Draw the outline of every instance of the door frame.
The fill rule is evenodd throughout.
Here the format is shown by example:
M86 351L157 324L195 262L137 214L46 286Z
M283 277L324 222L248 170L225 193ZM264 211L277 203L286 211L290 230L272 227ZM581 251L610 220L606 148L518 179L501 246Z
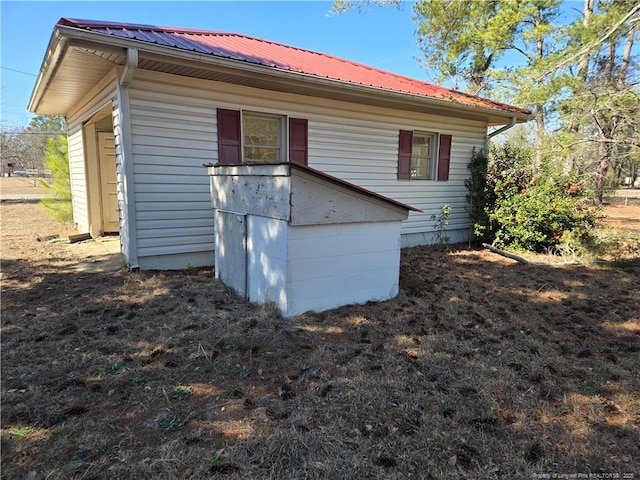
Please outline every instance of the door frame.
M98 152L98 168L100 176L100 196L102 221L101 226L103 233L111 234L119 232L119 215L117 205L117 176L115 154L114 136L112 131L98 129L96 132ZM114 186L115 188L116 202L115 219L116 229L107 228L107 224L113 222L113 217L109 218L110 216L108 211L109 205L105 204L105 197L111 193ZM103 158L103 152L101 147L104 147L100 138L102 136L110 136L109 146L114 149L114 158L110 159ZM105 162L112 160L112 164L108 166L113 174L112 178L105 178ZM107 188L109 182L112 182L113 186ZM114 215L113 211L110 215Z
M98 132L109 132L113 134L112 113L111 103L107 103L104 107L83 124L83 130L85 161L85 182L88 207L89 232L93 238L104 234L103 227L102 183L100 169L98 138Z

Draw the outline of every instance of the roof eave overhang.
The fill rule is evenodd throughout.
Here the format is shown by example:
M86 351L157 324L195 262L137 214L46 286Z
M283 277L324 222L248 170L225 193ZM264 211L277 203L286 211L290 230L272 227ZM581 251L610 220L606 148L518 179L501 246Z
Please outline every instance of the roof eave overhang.
M28 105L28 111L36 113L43 96L46 92L49 84L52 78L60 64L64 53L68 46L67 38L61 34L57 27L53 32L51 37L39 72Z
M146 42L107 35L76 28L58 25L53 34L29 104L29 110L37 113L48 87L70 44L90 48L122 51L123 55L127 48L137 48L141 57L169 63L180 63L205 69L222 70L241 76L261 77L264 81L264 88L291 92L293 86L308 95L323 96L368 104L435 113L446 113L452 116L486 121L488 125L505 125L515 118L517 123L523 123L534 118L529 114L519 112L466 105L446 100L322 77L241 61L192 52Z

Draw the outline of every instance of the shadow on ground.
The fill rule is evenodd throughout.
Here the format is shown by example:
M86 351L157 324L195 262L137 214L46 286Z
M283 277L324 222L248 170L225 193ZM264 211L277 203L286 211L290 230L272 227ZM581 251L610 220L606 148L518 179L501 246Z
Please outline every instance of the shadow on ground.
M520 265L484 252L461 248L449 251L420 247L403 251L400 295L396 299L282 319L272 306L256 307L236 297L205 268L179 272L129 272L124 268L108 273L77 271L71 262L3 261L2 312L2 423L3 478L204 478L215 475L239 478L529 478L535 473L636 473L640 460L640 385L637 373L640 366L639 268L545 267Z

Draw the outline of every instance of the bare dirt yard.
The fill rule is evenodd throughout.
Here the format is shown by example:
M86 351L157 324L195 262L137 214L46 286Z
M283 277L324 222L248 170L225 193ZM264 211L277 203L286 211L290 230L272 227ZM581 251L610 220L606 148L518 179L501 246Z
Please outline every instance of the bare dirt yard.
M40 178L8 177L0 177L0 195L29 194L47 194L47 189L40 184Z
M401 293L392 301L347 307L283 320L273 308L249 305L214 280L211 268L179 272L79 271L80 246L36 241L36 236L60 232L60 227L46 218L39 204L0 204L2 220L1 443L2 479L60 479L349 478L491 479L594 478L640 479L640 263L620 260L614 264L542 266L521 264L489 252L460 245L444 249L421 247L402 252ZM615 207L609 221L637 236L640 207Z

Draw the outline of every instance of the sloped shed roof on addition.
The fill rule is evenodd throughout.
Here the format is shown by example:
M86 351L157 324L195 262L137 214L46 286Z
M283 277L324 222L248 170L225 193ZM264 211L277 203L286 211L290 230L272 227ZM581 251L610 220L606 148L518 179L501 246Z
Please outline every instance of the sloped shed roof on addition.
M326 54L290 46L235 33L145 25L62 18L57 25L76 28L123 39L131 40L244 62L302 74L387 90L422 96L471 107L482 108L520 115L530 115L528 110L463 93L354 62Z

